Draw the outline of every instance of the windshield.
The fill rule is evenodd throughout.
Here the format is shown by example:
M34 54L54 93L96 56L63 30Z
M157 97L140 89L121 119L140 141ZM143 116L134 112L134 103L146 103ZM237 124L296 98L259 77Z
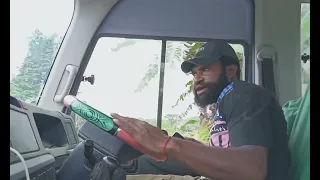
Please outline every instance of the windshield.
M56 55L61 44L64 36L71 21L74 9L74 0L57 0L53 1L33 0L28 0L24 1L18 0L10 0L10 95L32 104L36 104L43 87L45 83Z

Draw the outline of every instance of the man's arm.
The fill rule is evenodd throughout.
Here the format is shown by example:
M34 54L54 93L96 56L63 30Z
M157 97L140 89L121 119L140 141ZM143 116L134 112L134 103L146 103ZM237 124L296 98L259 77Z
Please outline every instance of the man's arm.
M172 138L169 142L167 148L167 156L187 165L191 168L197 171L201 174L209 178L223 180L264 180L266 173L266 161L267 152L266 148L261 147L257 146L245 146L234 148L221 148L211 147L197 143L186 141L176 138Z
M238 91L230 93L224 102L224 107L229 107L225 114L229 131L230 144L234 147L226 148L211 147L187 141L183 141L179 139L173 138L169 142L167 148L167 153L169 157L186 164L200 173L209 178L223 180L264 180L267 173L267 150L271 143L272 135L272 131L268 106L270 101L269 97L262 93L256 93L251 91L247 92Z
M197 143L201 144L205 144L204 143L197 140L193 138L185 137L184 136L184 140L186 140Z

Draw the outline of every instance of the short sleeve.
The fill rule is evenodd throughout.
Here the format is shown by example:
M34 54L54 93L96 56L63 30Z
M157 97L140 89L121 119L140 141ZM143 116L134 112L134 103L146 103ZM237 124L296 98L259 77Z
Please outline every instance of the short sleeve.
M236 89L231 93L223 104L225 111L227 126L229 131L230 145L233 147L237 147L247 145L263 146L264 147L269 148L272 142L272 133L270 108L271 98L262 88L258 87L250 88Z

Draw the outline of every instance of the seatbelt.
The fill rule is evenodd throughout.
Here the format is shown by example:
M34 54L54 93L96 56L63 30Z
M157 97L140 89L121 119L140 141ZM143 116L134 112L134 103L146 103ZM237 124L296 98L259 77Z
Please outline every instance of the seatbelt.
M262 85L264 88L269 90L275 98L277 98L276 93L275 81L274 66L274 62L276 62L276 52L274 47L270 45L266 46L264 46L257 54L257 58L261 63L261 75Z
M275 82L273 64L273 59L271 58L263 58L262 61L261 65L262 75L262 83L263 87L271 91L272 95L273 93L274 97L276 97Z

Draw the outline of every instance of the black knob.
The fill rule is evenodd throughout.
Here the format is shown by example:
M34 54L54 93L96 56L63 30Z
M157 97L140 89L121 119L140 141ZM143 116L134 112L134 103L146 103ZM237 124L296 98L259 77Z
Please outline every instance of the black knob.
M310 55L309 55L305 53L301 56L301 60L305 63L309 60L310 60Z
M94 144L92 140L85 140L84 144L85 152L86 153L93 153L93 148Z
M95 76L94 75L88 76L90 77L83 76L82 81L86 82L84 81L86 81L90 83L92 86L94 84L95 80Z

